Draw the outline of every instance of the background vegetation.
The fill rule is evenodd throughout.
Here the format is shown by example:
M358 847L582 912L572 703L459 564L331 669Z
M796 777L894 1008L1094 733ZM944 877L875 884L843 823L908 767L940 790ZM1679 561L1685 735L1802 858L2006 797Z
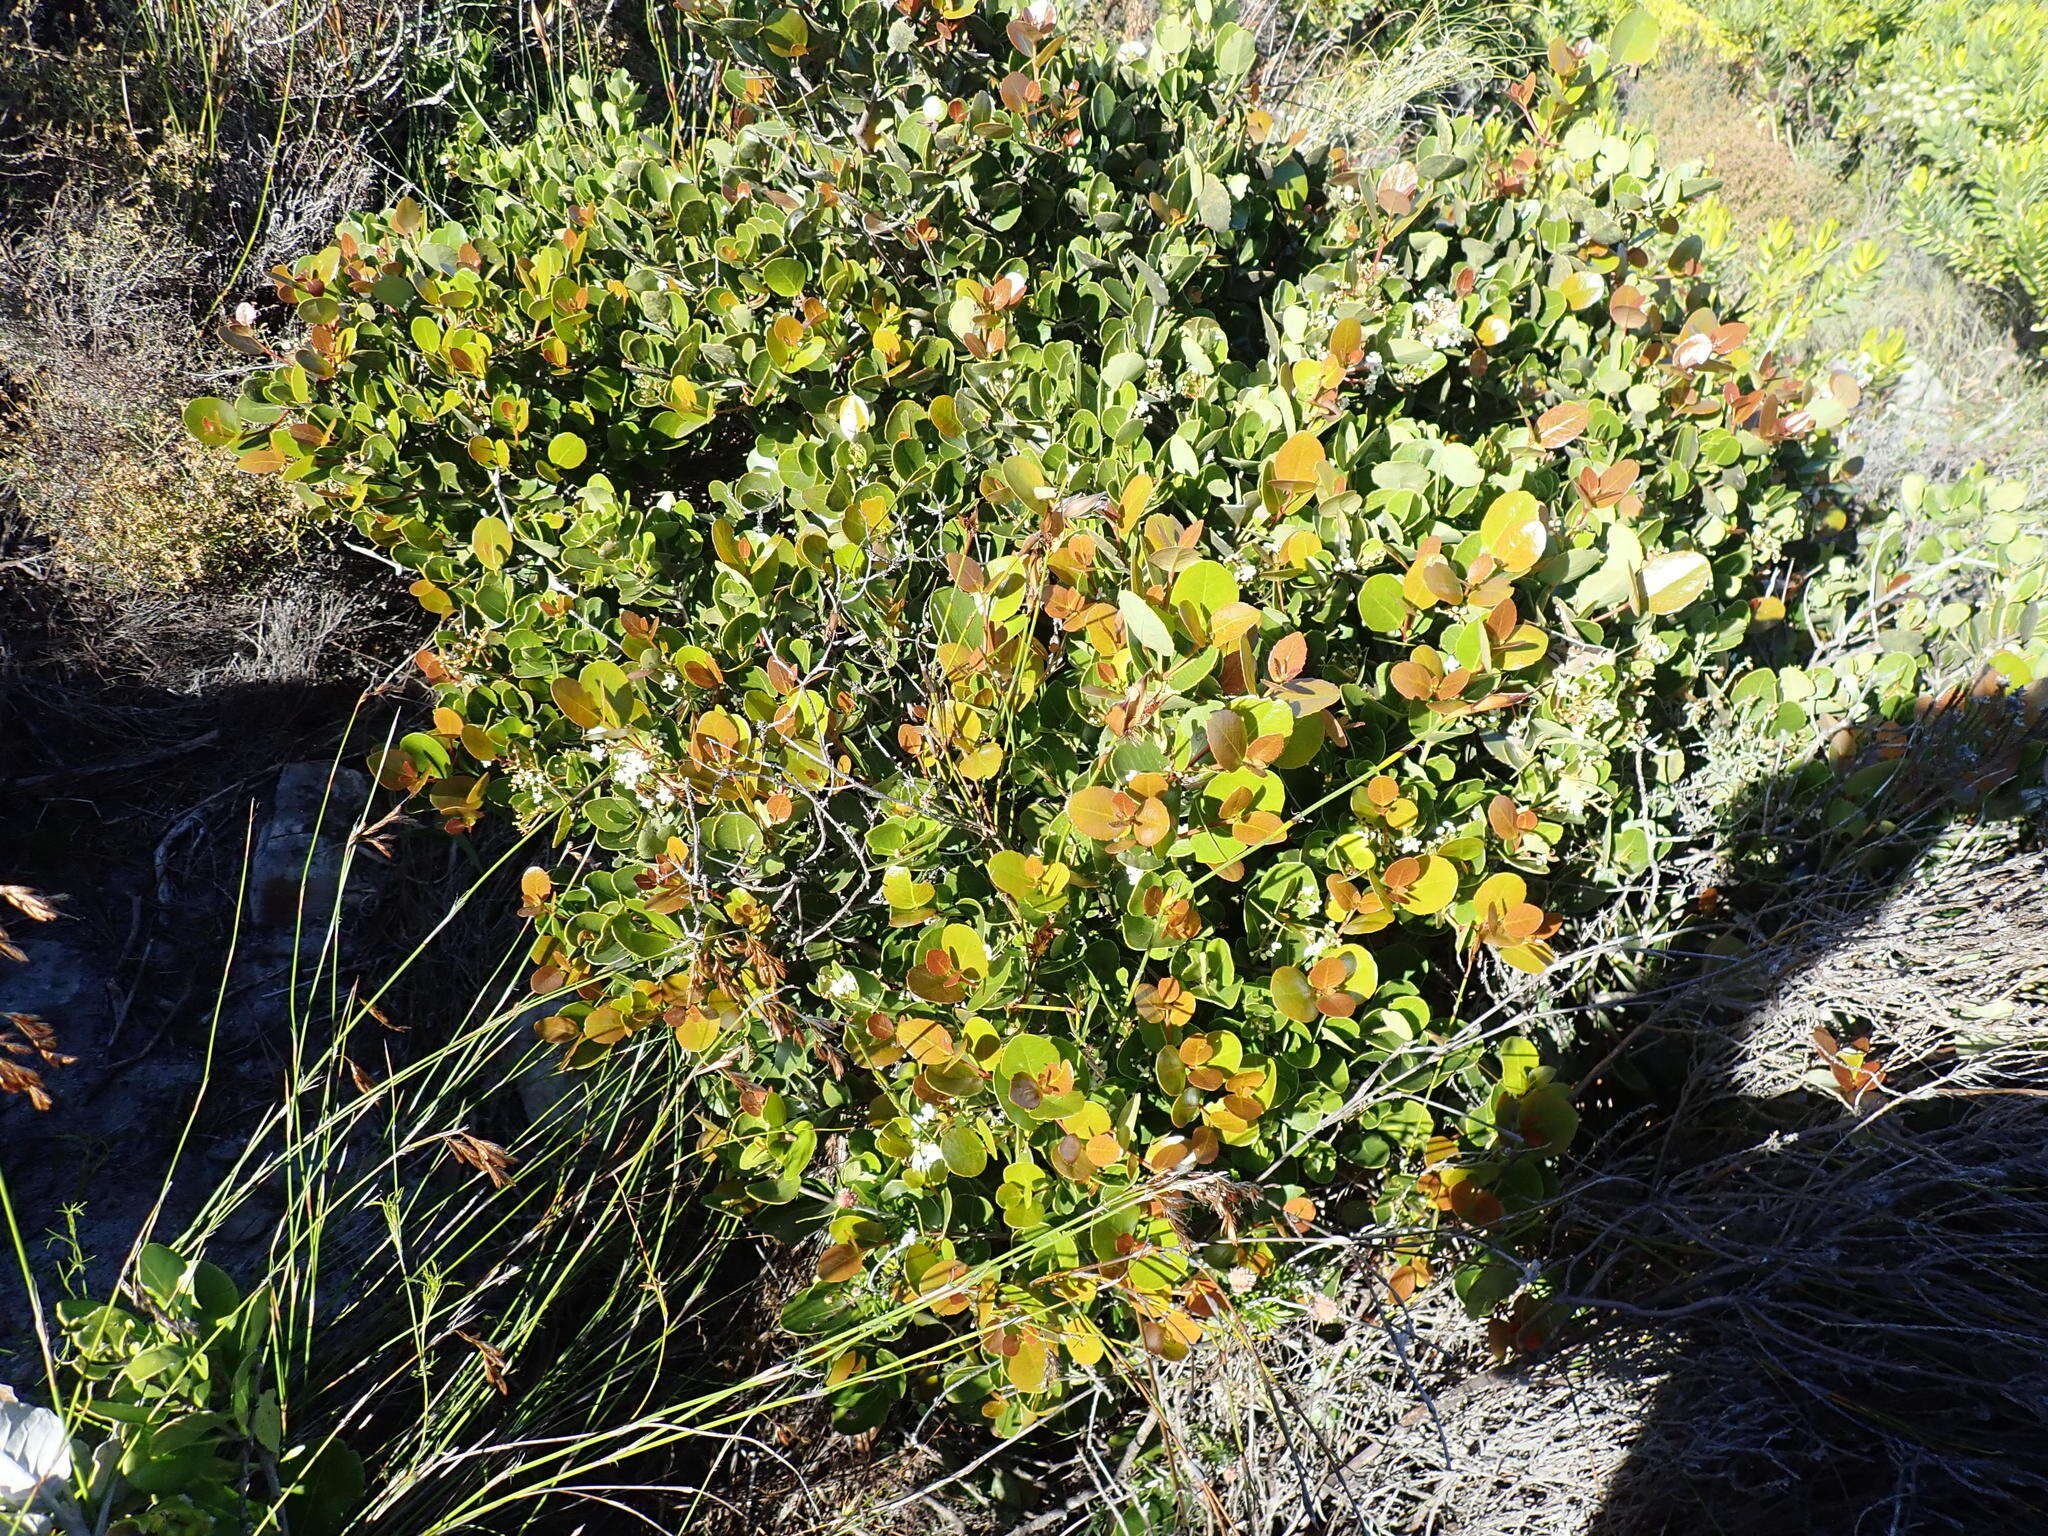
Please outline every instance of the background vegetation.
M2024 341L2030 247L1979 167L2039 131L2021 79L1974 139L1882 108L1993 22L1927 7L1781 21L1704 12L1386 22L1351 11L1089 15L854 4L651 12L16 13L7 332L13 712L33 725L9 814L26 832L10 950L107 915L35 891L155 849L118 964L230 965L210 1008L172 999L147 1055L188 1052L134 1195L110 1225L1 1185L27 1300L0 1413L0 1507L34 1530L958 1529L1663 1529L1704 1516L1757 1529L1998 1528L2040 1498L2042 1380L2039 1312L2041 745L2039 394ZM76 1061L72 1020L9 1013L5 1114L94 1132L66 1083L127 1082L133 1060ZM309 683L298 725L185 757L196 722L285 678L377 683L357 708ZM244 882L214 820L286 753L321 757L290 839L283 788ZM121 786L168 760L179 770L95 837L57 848L45 792L94 772ZM1962 255L1927 238L1944 196L1980 220ZM1775 135L1728 102L1729 61L1763 84ZM1878 146L1908 142L1920 168L1892 188Z

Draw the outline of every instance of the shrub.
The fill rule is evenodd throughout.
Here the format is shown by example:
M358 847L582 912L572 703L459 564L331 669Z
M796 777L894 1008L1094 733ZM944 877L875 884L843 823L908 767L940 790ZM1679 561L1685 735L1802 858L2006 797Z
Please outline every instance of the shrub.
M1708 190L1596 110L1604 82L1652 41L1636 19L1606 48L1557 48L1499 112L1429 123L1406 160L1372 167L1297 143L1259 102L1253 39L1203 4L1166 11L1143 44L1076 44L1047 15L836 0L805 13L738 2L701 12L663 124L624 78L587 86L522 144L458 146L459 217L404 203L274 276L306 339L234 400L195 400L191 430L351 518L404 569L441 632L419 661L441 705L377 765L384 784L425 797L456 831L498 811L561 845L523 884L542 1034L573 1068L626 1048L690 1052L716 1200L784 1236L823 1230L817 1282L784 1312L796 1330L915 1314L919 1340L956 1318L980 1347L943 1365L942 1390L1014 1429L1105 1358L1184 1354L1208 1321L1282 1283L1277 1261L1336 1188L1415 1235L1385 1257L1392 1296L1427 1280L1426 1232L1442 1218L1485 1233L1456 1282L1475 1313L1507 1298L1519 1271L1496 1254L1538 1206L1577 1116L1532 1044L1459 1023L1474 980L1551 962L1561 916L1636 848L1637 757L1745 638L1752 579L1799 529L1856 385L1788 373L1716 296L1692 206ZM846 1424L870 1423L901 1385L869 1372L841 1404Z
M1863 79L1869 113L1887 134L1909 147L1915 162L1900 202L1901 225L1910 239L1938 256L1961 276L2012 300L2039 327L2048 321L2048 67L2038 43L2048 28L2048 6L2035 1L1980 7L1933 4L1897 47L1882 76L1867 72Z
M363 1490L362 1464L339 1440L299 1444L284 1421L274 1380L278 1300L260 1290L245 1297L221 1268L152 1242L138 1248L128 1305L71 1299L58 1307L74 1432L89 1430L97 1443L89 1465L76 1468L86 1510L71 1502L66 1456L42 1492L64 1532L98 1529L176 1533L258 1528L282 1518L293 1531L340 1532ZM38 1517L32 1496L25 1530L50 1530L50 1516Z
M1834 0L1817 6L1791 8L1750 0L1714 0L1694 14L1693 33L1722 57L1740 59L1761 78L1780 114L1818 127L1867 157L1903 164L1898 212L1904 234L1968 281L2000 295L2035 323L2048 311L2048 72L2037 42L2048 30L2048 6L2033 0L1970 7L1947 0Z
M0 480L50 547L50 566L61 579L108 592L175 591L241 569L274 569L295 547L303 520L276 484L252 480L189 441L179 428L178 409L201 375L192 365L189 322L164 293L193 279L196 259L188 245L164 227L150 208L75 194L58 200L31 233L0 244L0 376L19 415L9 441L0 445Z
M1833 842L1877 859L1896 856L1888 834L1930 817L2038 807L2043 723L2048 710L2048 637L2038 633L2033 610L2048 579L2048 543L2024 485L1973 471L1946 485L1907 475L1891 506L1859 527L1835 516L1803 573L1795 632L1775 634L1756 668L1737 678L1728 696L1735 709L1752 717L1757 737L1789 743L1800 762L1787 787L1817 795ZM1776 603L1761 616L1774 621Z

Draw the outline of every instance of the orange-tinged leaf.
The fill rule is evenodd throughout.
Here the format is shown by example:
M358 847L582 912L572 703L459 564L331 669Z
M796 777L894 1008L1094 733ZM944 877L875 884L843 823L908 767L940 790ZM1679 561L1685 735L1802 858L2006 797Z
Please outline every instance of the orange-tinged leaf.
M1133 834L1139 845L1148 849L1156 847L1170 838L1174 830L1174 817L1163 801L1156 798L1147 798L1141 802L1133 822Z
M1266 667L1269 679L1276 683L1286 683L1299 675L1307 660L1307 641L1297 630L1275 641L1268 653Z
M1273 480L1296 491L1313 488L1317 482L1320 468L1327 460L1324 447L1313 433L1299 432L1290 437L1276 453L1273 463Z
M1407 1262L1395 1269L1387 1278L1387 1287L1397 1302L1405 1302L1419 1290L1427 1286L1432 1278L1427 1263L1419 1258Z
M841 1283L851 1280L860 1273L864 1258L859 1247L850 1243L839 1243L826 1248L817 1259L816 1272L820 1280L832 1283Z
M1406 698L1413 700L1424 700L1433 696L1437 678L1414 661L1403 661L1394 664L1390 671L1389 678L1396 691Z
M1553 407L1540 415L1536 423L1536 438L1539 446L1547 450L1555 450L1565 446L1583 434L1589 425L1590 415L1588 407L1582 402L1570 401Z
M1195 1156L1191 1140L1180 1135L1170 1135L1154 1143L1145 1156L1146 1166L1156 1172L1170 1172Z
M1512 845L1519 841L1521 830L1518 819L1519 813L1512 799L1503 794L1494 797L1488 804L1487 815L1488 824L1495 836L1505 843Z
M1271 843L1286 841L1287 824L1277 813L1261 809L1252 811L1233 823L1230 828L1232 836L1248 848L1256 848Z
M955 1052L954 1042L948 1030L936 1020L908 1018L898 1021L895 1033L897 1041L922 1065L935 1066L950 1060Z
M1067 806L1068 818L1078 833L1095 841L1110 842L1122 838L1138 808L1132 797L1106 786L1087 786L1070 796Z
M1275 734L1266 734L1248 744L1245 751L1245 760L1259 766L1269 766L1277 760L1287 748L1288 738Z
M1327 991L1342 985L1351 972L1344 956L1332 954L1318 959L1310 968L1307 974L1308 984L1317 991Z

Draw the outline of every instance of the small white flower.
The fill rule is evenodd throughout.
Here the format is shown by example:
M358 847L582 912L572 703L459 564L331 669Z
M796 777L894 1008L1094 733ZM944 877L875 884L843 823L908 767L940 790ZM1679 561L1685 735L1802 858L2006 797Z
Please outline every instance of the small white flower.
M632 791L653 771L653 764L646 754L638 748L624 745L615 751L611 760L611 773L615 782L622 788Z

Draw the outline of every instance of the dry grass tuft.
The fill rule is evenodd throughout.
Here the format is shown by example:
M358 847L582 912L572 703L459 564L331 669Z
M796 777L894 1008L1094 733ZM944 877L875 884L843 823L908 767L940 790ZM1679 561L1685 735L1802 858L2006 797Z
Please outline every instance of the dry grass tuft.
M200 385L201 361L185 298L203 267L202 257L163 223L164 212L136 199L73 188L46 209L37 227L0 243L0 386L10 398L15 428L0 446L0 477L47 546L44 574L61 582L113 592L174 592L233 574L244 578L278 568L297 550L301 520L279 487L239 473L189 442L178 419L183 397Z

